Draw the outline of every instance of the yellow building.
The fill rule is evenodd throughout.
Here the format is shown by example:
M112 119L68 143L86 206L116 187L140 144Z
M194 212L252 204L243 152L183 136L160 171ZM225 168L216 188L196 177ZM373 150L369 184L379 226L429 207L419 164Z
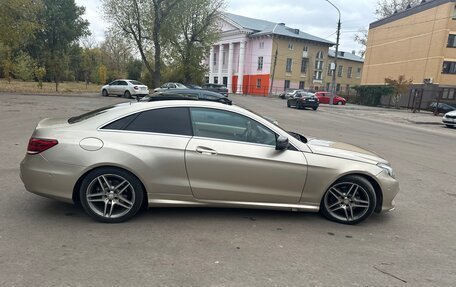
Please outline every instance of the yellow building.
M401 75L414 81L409 95L401 99L401 106L409 106L415 99L424 108L439 97L444 101L455 102L456 76L456 25L455 0L429 0L422 2L418 5L396 13L391 16L372 23L369 28L368 39L361 83L363 85L383 85L387 77L396 79Z
M336 76L336 93L343 95L349 95L357 92L353 91L353 87L360 85L363 66L364 58L357 56L354 52L350 53L349 52L339 51L338 56ZM330 91L331 87L330 84L331 84L333 69L332 71L328 65L327 76L328 74L326 85L325 87L326 91ZM334 62L335 52L334 50L329 50L329 60L331 63Z

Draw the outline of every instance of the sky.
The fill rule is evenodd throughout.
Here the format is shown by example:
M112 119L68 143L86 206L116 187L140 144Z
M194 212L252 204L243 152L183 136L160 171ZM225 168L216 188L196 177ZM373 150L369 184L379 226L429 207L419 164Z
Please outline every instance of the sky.
M286 25L325 39L336 42L336 35L338 15L337 10L324 0L226 0L226 6L225 11L249 17L266 20L279 23L285 23ZM359 51L362 47L357 44L354 40L354 36L360 29L367 28L370 23L376 20L374 13L377 1L373 0L330 0L341 10L341 29L340 50L351 52L352 50ZM106 22L103 17L100 0L76 0L77 5L86 7L86 13L84 17L90 22L90 28L93 38L99 42L103 41L104 37L104 32L109 26Z

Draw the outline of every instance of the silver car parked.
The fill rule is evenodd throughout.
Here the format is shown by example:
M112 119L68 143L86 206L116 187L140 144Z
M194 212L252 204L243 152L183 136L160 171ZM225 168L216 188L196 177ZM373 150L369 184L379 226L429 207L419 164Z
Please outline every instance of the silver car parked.
M148 95L149 91L148 87L140 82L134 80L120 79L121 80L116 80L106 85L101 88L101 92L102 96L107 96L111 95L122 96L126 98L138 97L142 97Z
M388 162L374 154L352 145L306 138L296 133L286 131L262 117L240 107L213 102L180 100L176 101L131 102L105 107L76 117L60 119L44 119L37 126L29 142L27 153L21 164L21 178L27 190L40 195L68 202L80 201L87 214L97 220L105 222L121 222L134 216L145 201L149 206L203 206L259 208L319 212L334 222L353 224L363 221L373 213L390 210L394 208L394 199L399 189L398 182Z

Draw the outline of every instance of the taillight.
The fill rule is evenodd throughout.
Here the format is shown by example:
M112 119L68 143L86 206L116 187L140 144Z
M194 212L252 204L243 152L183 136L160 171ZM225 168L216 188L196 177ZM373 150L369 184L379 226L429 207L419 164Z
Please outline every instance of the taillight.
M139 87L137 86L132 87L136 90L139 90Z
M33 155L38 154L58 144L58 141L54 139L43 139L31 138L29 141L27 150L27 154Z

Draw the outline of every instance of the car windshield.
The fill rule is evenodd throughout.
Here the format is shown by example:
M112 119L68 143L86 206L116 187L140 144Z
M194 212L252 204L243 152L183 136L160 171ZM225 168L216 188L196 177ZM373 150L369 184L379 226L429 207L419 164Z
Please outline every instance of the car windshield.
M78 116L72 117L68 119L68 123L71 124L77 123L107 112L108 111L115 109L122 106L132 104L129 102L125 103L122 103L108 106L91 111Z
M134 85L144 85L144 84L138 81L134 80L132 80L128 81Z

